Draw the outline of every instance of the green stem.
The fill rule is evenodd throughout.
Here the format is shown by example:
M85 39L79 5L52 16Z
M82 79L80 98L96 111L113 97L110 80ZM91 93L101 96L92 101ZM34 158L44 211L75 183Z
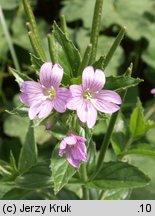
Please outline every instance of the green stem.
M98 197L98 200L101 200L105 192L104 190L102 191L101 191Z
M115 112L117 113L112 114L112 116L111 116L107 131L102 144L101 147L101 148L97 164L97 169L98 173L101 167L102 167L106 151L108 147L110 142L110 138L112 134L114 128L115 122L116 124L117 117L119 112Z
M92 48L92 44L89 44L86 49L84 55L83 59L80 66L78 71L78 75L81 75L83 70L84 70L84 69L88 64L90 59Z
M132 135L126 143L123 150L123 153L127 150L132 143L133 142L133 138Z
M91 64L95 61L96 57L97 48L98 40L99 33L100 29L100 25L102 12L103 0L96 0L96 2L94 12L93 20L92 24L92 28L90 42L92 45L92 50L90 59L89 63Z
M51 60L53 63L57 63L57 59L55 53L56 53L55 50L55 46L53 42L53 39L50 37L53 37L49 34L47 35L48 43L49 51L51 59Z
M96 172L92 177L93 178L97 175L102 167L103 164L106 151L108 148L110 141L111 136L117 119L119 112L120 111L116 112L111 116L107 131L102 144L101 147L100 153L98 159L97 163L97 167ZM125 73L126 77L127 76L131 75L133 67L133 66L132 62L129 67L127 69ZM125 90L120 93L120 94L123 99L122 102L122 104L124 100L127 92L127 90Z
M42 41L41 41L37 26L34 15L33 14L33 13L29 0L23 0L23 4L24 6L25 12L30 23L32 27L32 30L35 36L37 43L40 48L41 56L43 61L47 60L46 59L46 56L43 48Z
M41 58L42 61L44 58L40 52L40 49L37 42L36 43L36 39L34 34L31 30L29 33L28 31L28 35L32 46L34 51L37 55L38 56Z
M125 27L121 28L121 29L116 38L109 51L105 59L103 68L105 69L109 63L113 56L117 48L121 42L121 41L123 38L126 31L126 27Z
M81 176L84 183L88 181L87 172L86 168L86 164L82 163L84 164L81 164ZM85 186L85 185L82 186L83 198L81 199L85 200L89 200L89 191Z
M10 34L8 30L7 25L5 21L4 15L2 9L0 5L0 19L4 33L5 37L6 37L10 52L14 63L15 67L18 71L21 71L20 67L16 54L12 41Z

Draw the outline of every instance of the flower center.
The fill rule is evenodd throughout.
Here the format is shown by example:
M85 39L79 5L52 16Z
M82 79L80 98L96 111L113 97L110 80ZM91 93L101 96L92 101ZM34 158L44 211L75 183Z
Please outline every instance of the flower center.
M47 98L54 99L56 96L56 92L54 88L52 87L46 90L46 95L49 97Z
M93 92L88 91L90 90L85 90L83 94L83 98L87 100L91 100L93 96Z

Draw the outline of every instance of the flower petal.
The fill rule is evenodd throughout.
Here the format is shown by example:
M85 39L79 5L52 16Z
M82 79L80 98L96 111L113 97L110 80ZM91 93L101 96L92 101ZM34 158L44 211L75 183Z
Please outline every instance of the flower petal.
M110 90L102 90L97 94L96 93L95 98L102 100L108 101L113 103L120 104L122 103L121 96L120 98L119 94L114 91Z
M85 68L82 75L82 84L83 90L90 89L92 84L94 80L94 70L92 66L89 66Z
M50 100L46 100L42 103L41 108L41 109L38 116L40 119L44 119L45 118L49 115L53 108L53 102Z
M62 79L63 75L64 72L62 67L58 64L55 64L53 67L51 77L51 86L56 87L54 88L58 88Z
M93 104L97 110L104 113L108 113L110 114L115 112L119 110L120 108L119 106L114 103L103 100L97 99L95 103Z
M87 114L88 110L87 109L87 101L86 103L83 99L83 101L80 102L82 103L78 106L77 110L77 114L80 120L84 123L87 121Z
M155 88L151 90L151 94L155 94Z
M59 147L61 150L66 148L66 144L67 145L64 139L60 142L60 147Z
M70 97L70 91L68 89L64 88L58 88L56 93L56 97L53 101L54 105L54 109L58 112L62 113L66 111L66 107L67 101Z
M71 149L72 157L76 160L81 160L86 162L87 161L87 157L86 156L85 151L83 151L84 149L80 147L79 143L76 147L72 147Z
M80 167L80 161L79 160L75 160L72 155L71 150L71 149L69 146L66 150L66 156L68 161L73 167L78 168Z
M70 89L64 88L60 87L62 88L58 88L56 92L56 96L58 97L55 97L65 101L67 104L67 102L71 96L71 94L69 90Z
M19 97L21 102L25 104L30 106L34 103L36 103L42 101L44 98L43 94L32 94L28 93L30 94L21 93Z
M87 124L88 128L91 128L95 125L97 117L97 111L90 102L88 105L87 103L87 110L88 108L87 115Z
M83 91L82 90L82 86L80 85L71 85L70 88L71 96L74 97L82 97Z
M71 110L77 110L78 108L79 107L80 107L83 102L83 99L80 97L75 97L71 99L67 102L67 108Z
M59 149L59 156L62 157L65 152L65 149Z
M92 82L91 89L93 91L100 91L103 87L105 83L105 75L103 71L99 69L96 69L95 71L93 83Z
M35 118L40 111L41 109L41 102L36 102L38 103L33 103L30 107L29 112L28 110L29 117L31 120Z
M41 66L40 73L40 81L43 86L47 87L51 87L51 83L52 75L51 76L52 72L52 62L46 62Z
M43 89L40 83L38 83L34 81L25 81L21 84L20 91L27 94L31 93L29 94L43 94Z
M68 136L64 138L64 142L65 141L67 145L75 145L77 141L75 136L73 135L69 136Z

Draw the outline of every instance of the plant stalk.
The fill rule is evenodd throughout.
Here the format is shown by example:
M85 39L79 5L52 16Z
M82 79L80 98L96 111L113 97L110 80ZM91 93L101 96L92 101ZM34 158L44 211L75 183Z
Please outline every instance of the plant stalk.
M103 68L105 69L108 65L114 54L117 48L121 42L123 38L126 31L126 27L122 27L116 38L109 51L105 59Z
M81 75L83 70L84 70L84 69L88 64L89 62L92 49L92 44L88 44L88 45L85 51L84 56L78 71L78 75Z
M81 166L81 175L82 179L84 182L84 183L88 181L87 172L86 168L86 164L82 163ZM82 187L83 196L82 199L85 200L89 200L89 191L85 186L84 184Z
M16 54L12 41L7 25L5 19L1 6L0 7L0 19L4 33L5 37L6 37L10 52L14 63L15 67L18 71L21 71L17 56L16 55Z
M92 45L92 50L89 63L91 64L95 61L96 57L97 48L98 40L99 33L100 29L100 25L102 12L103 0L96 0L96 2L95 6L93 19L92 26L91 35L90 42Z

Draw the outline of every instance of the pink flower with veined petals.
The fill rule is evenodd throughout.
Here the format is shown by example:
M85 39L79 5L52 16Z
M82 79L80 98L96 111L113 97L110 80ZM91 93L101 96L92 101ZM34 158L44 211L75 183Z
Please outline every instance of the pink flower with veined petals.
M29 119L33 119L37 116L41 119L45 118L49 115L53 108L58 112L63 113L64 111L65 113L67 100L70 95L69 90L65 88L59 87L61 81L63 76L63 70L61 66L57 64L53 65L52 64L51 62L46 62L41 66L40 73L40 80L39 82L31 81L24 81L21 86L20 89L21 93L20 98L21 102L29 106L30 106L29 111Z
M79 168L80 166L80 161L88 162L87 161L87 152L85 144L86 140L86 139L80 136L78 136L74 134L70 134L70 135L66 137L61 141L59 151L59 156L61 156L62 157L64 153L66 153L66 157L69 163L74 167Z
M102 90L103 87L105 83L105 76L103 71L98 69L96 69L94 73L94 68L91 66L89 66L84 69L82 76L82 85L71 85L70 88L71 93L71 97L67 104L67 108L72 110L76 110L79 118L83 123L87 123L88 128L92 128L95 125L97 117L97 111L110 114L115 112L119 110L121 108L117 105L120 105L122 101L121 102L121 97L115 92L111 90Z
M154 87L151 91L151 94L154 94L155 97L155 89Z

